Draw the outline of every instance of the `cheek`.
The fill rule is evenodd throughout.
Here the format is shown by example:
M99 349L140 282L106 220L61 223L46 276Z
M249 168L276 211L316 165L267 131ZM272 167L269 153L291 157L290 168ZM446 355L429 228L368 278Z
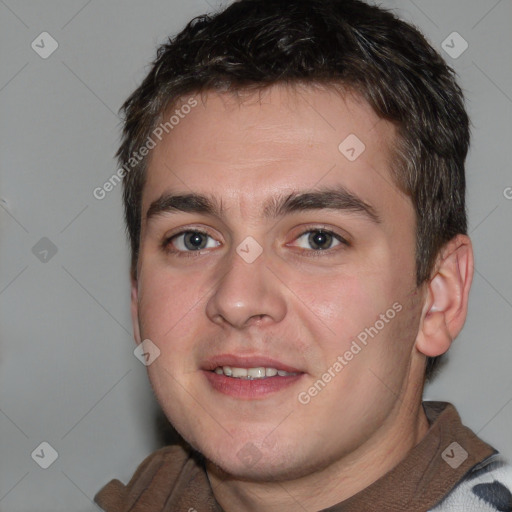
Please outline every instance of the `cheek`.
M152 339L155 343L165 345L174 340L184 339L186 325L195 314L200 310L202 304L201 297L205 294L197 279L186 279L182 276L171 275L163 269L159 269L157 265L148 263L147 268L142 267L139 279L139 316L141 327L141 336Z
M301 301L307 308L303 309L304 315L301 321L310 324L310 329L316 339L322 341L315 344L322 353L321 359L323 366L329 367L336 361L338 356L346 356L359 379L362 371L366 371L368 367L383 368L386 372L405 359L415 339L417 324L417 308L410 291L413 286L413 281L406 271L401 273L387 253L385 257L375 258L371 264L348 268L347 270L320 280L308 276L301 279L300 285L303 293L300 297ZM317 371L326 370L318 366Z
M393 294L382 272L367 272L346 272L330 276L321 280L316 277L302 277L300 283L296 283L303 291L298 298L313 315L313 320L328 329L324 333L325 335L330 331L336 341L347 341L356 335L370 323L374 323L380 313L384 313L393 303Z

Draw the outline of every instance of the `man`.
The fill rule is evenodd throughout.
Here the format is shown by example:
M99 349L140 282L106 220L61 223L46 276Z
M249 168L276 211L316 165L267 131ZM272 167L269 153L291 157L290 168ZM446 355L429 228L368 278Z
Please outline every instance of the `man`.
M212 17L196 18L175 38L160 48L151 72L124 105L125 121L122 144L118 154L124 179L125 214L132 247L132 313L135 338L147 360L150 381L165 414L183 439L182 445L163 448L146 459L126 486L114 479L95 498L105 511L341 511L512 510L511 473L496 451L463 426L453 406L445 403L422 403L422 387L464 325L473 270L473 252L466 228L464 163L469 143L468 118L452 71L416 30L384 10L355 0L241 0Z

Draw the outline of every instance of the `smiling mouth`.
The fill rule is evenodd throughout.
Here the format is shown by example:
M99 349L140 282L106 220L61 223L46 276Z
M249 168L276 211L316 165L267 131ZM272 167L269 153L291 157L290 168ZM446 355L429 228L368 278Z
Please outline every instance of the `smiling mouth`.
M263 400L292 386L304 377L305 373L297 371L295 368L286 368L293 371L288 371L270 366L249 366L245 367L235 366L229 366L219 362L213 368L203 370L203 374L206 378L206 380L213 390L229 397L242 400ZM251 364L259 364L256 361Z
M278 376L279 377L286 377L300 375L296 372L289 372L270 367L256 367L246 368L227 366L219 366L211 371L219 375L223 375L227 377L246 380L265 379Z

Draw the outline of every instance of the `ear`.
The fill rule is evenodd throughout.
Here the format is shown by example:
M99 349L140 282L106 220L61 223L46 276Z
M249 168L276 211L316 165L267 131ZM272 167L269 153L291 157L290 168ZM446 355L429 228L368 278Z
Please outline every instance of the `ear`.
M139 322L138 309L138 280L132 276L131 281L131 314L133 331L135 340L137 345L141 343L141 339Z
M472 245L468 235L457 235L444 246L440 253L433 276L427 286L419 331L416 341L416 349L426 356L433 357L441 355L449 349L452 341L461 331L467 315L469 293L473 276L474 264Z

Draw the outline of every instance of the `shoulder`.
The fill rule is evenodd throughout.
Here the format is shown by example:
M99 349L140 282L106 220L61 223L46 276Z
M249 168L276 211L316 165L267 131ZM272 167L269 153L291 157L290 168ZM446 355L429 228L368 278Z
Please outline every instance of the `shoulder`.
M512 465L505 460L498 452L474 466L453 489L431 512L456 512L460 511L475 512L512 512Z
M162 469L171 470L171 474L179 474L182 468L191 456L190 452L180 445L173 445L171 446L166 446L157 450L146 457L138 467L130 481L128 487L135 485L140 480L148 477L152 477Z
M129 482L125 485L116 478L104 486L94 497L94 501L105 510L114 512L127 509L149 492L155 497L160 494L157 490L172 488L173 484L187 468L187 465L195 468L196 463L190 464L192 455L190 451L179 445L173 445L164 447L148 455L138 467Z

